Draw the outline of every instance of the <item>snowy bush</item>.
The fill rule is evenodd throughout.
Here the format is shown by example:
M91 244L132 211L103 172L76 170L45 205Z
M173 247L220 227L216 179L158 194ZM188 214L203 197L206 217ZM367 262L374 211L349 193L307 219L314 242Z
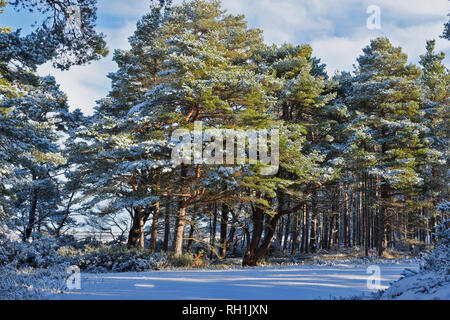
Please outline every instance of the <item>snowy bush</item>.
M421 267L424 271L434 271L444 275L450 276L450 220L445 220L444 222L436 227L436 237L439 242L438 246L428 255L424 257L424 261Z
M92 237L88 237L80 240L77 240L74 236L70 235L63 235L57 238L53 238L57 243L59 247L70 247L78 250L82 250L86 248L86 247L97 248L104 246L104 243Z
M401 279L391 285L388 289L381 293L379 298L384 299L450 299L450 269L449 265L450 259L450 220L444 220L436 229L436 237L439 241L437 246L431 253L424 257L421 266L420 271L416 272L412 270L405 270Z
M168 256L163 254L152 254L149 258L149 263L151 267L151 269L155 270L159 270L164 268L168 266Z
M126 272L131 271L136 272L160 269L167 265L168 259L165 255L159 254L151 254L144 250L142 251L123 248L105 248L98 251L85 254L74 258L72 264L79 266L82 271L87 272Z
M450 300L450 282L448 277L433 271L425 271L415 272L411 270L404 273L402 278L392 284L389 288L382 292L379 298L383 300L401 299L404 300L426 300L437 299Z
M9 265L0 267L0 300L25 300L46 299L50 299L54 297L54 295L60 293L65 287L66 274L64 269L60 267L52 267L45 269L39 269L27 268L17 269Z
M57 252L58 245L55 239L44 237L35 238L31 243L26 242L12 241L7 238L7 237L0 235L0 266L4 266L9 265L17 269L26 268L47 268L56 264L63 265L65 261Z
M169 265L168 258L165 254L152 254L147 250L128 249L124 247L107 245L103 244L92 239L88 239L77 242L72 237L52 238L35 235L32 242L13 241L0 234L0 299L12 300L19 299L49 299L55 294L62 291L65 286L66 275L65 268L72 265L78 266L82 271L98 273L107 272L117 272L159 270Z
M12 241L4 236L0 235L0 266L9 266L15 269L31 268L40 269L48 268L55 266L66 267L72 265L77 265L83 272L117 272L157 270L168 266L168 257L163 254L153 254L147 250L128 249L117 245L107 245L92 239L88 239L81 241L76 241L70 237L52 238L37 235L31 243L19 241Z
M4 235L0 235L0 299L8 300L27 299L49 299L55 294L60 292L64 288L66 276L65 267L71 263L57 253L58 244L56 239L34 235L34 239L31 243L19 241L13 241L9 239Z
M338 259L326 259L319 257L313 257L311 262L308 262L308 264L317 265L329 266L333 266L341 264L360 265L386 264L400 264L413 261L413 259L398 258L388 259L376 256L370 256L366 257L364 256L362 257L357 257Z

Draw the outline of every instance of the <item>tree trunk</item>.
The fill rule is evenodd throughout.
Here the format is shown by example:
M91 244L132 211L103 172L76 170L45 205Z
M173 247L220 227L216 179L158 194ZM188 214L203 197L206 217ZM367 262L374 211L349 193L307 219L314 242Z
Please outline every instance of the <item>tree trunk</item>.
M195 215L193 215L191 220L189 232L188 242L187 247L187 252L191 253L192 251L193 243L193 239L194 235L195 227L196 220Z
M261 245L259 248L255 248L253 251L249 250L244 257L243 262L243 266L256 266L258 262L262 257L266 255L270 247L271 242L274 237L276 228L280 218L282 214L278 214L271 218L270 221L269 226L267 226L265 235Z
M37 199L37 190L33 190L32 196L32 200L29 213L29 220L26 228L25 235L25 240L27 240L30 238L34 225L36 221L36 217Z
M33 188L31 196L31 204L29 212L28 223L25 230L23 240L25 241L29 239L31 235L34 225L36 222L36 212L38 196L38 190L33 184ZM36 178L33 174L32 180L36 182Z
M389 194L387 183L386 181L382 181L381 190L381 202L380 213L378 219L378 256L382 256L383 252L384 252L385 232L385 228L384 221L386 214L387 209L387 205Z
M70 208L72 204L73 199L75 195L75 192L72 192L70 197L68 201L68 203L66 207L64 216L61 222L58 226L55 232L56 232L56 237L60 237L61 235L61 231L65 224L70 214Z
M250 244L244 256L243 261L243 266L256 266L257 261L258 259L255 254L257 249L262 235L263 227L264 212L259 208L255 207L253 210L252 221L253 219L253 228L252 237L250 241Z
M350 216L349 207L348 187L346 184L344 187L344 209L343 220L344 218L343 225L343 236L344 246L348 247L350 246L349 235L349 214Z
M221 217L220 230L220 247L219 254L221 259L223 259L226 257L227 245L228 224L228 220L229 210L228 206L224 203L222 203Z
M211 235L210 243L211 247L211 252L210 257L212 260L215 253L215 242L216 238L217 222L217 205L215 202L214 204L213 219L212 224L212 228L210 233Z
M370 233L369 214L368 203L367 178L366 174L363 174L363 190L364 198L363 207L364 227L363 233L365 236L365 242L364 240L365 248L365 256L369 256L370 237Z
M301 253L305 253L307 250L307 237L308 229L307 225L308 221L308 213L307 206L306 203L304 207L302 229L301 248Z
M284 216L281 220L279 225L277 229L277 233L276 238L278 242L280 248L284 247L283 246L283 232L286 222L284 218ZM283 250L285 250L284 248Z
M140 248L144 248L143 236L144 234L144 217L143 210L141 206L137 206L134 210L132 225L130 229L128 240L128 247L138 247L138 243L140 243Z
M236 214L233 210L232 212L232 216L233 218L231 227L228 235L228 239L226 243L226 250L228 250L231 246L234 240L237 228L236 224L237 224L239 217L239 210Z
M265 214L263 210L257 207L253 209L253 214L252 218L254 225L252 237L250 245L247 249L243 259L242 266L256 266L258 262L268 251L275 234L278 223L281 217L286 214L289 214L298 210L304 205L304 201L302 203L291 210L282 211L278 213L270 219L266 225L265 231L264 238L260 246L258 247L262 236L264 216ZM284 206L280 205L280 209Z
M317 189L315 188L312 194L311 199L311 207L312 211L311 224L310 248L311 252L315 252L317 244L317 216L318 212L317 201Z
M186 208L182 206L181 202L177 213L177 219L175 232L174 245L174 252L176 256L181 256L183 253L183 246L184 234L186 219Z
M294 231L293 235L291 251L291 255L294 256L296 252L298 246L298 242L300 225L300 214L298 211L296 214L295 212L294 223Z
M174 254L177 256L181 256L183 253L183 249L184 233L186 221L186 211L185 202L183 201L183 197L180 197L177 215L176 220L175 232L174 243ZM183 164L181 166L181 183L183 187L187 176L187 166Z
M150 248L152 252L155 252L156 250L157 239L158 233L158 227L160 208L160 204L158 201L154 206L153 216L152 227L150 243Z
M171 198L169 197L168 196L166 204L165 217L164 226L165 224L164 233L164 238L163 249L166 253L167 252L169 248L170 230L170 225L171 205Z

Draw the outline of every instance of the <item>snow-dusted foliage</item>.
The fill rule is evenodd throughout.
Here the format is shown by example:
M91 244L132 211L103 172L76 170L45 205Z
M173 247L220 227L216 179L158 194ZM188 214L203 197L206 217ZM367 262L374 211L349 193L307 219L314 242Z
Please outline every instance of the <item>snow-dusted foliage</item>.
M450 213L450 203L449 201L445 201L445 202L440 203L437 208L439 211L447 213Z
M324 259L319 257L312 260L310 264L315 265L329 266L344 265L371 265L378 264L376 265L389 264L403 264L407 262L410 263L414 263L416 259L409 258L387 259L381 258L377 256L369 256L367 257L362 257L342 259Z
M23 299L48 299L65 289L65 282L67 278L66 267L71 266L78 266L82 272L92 272L92 273L158 270L168 266L169 262L167 254L151 254L147 251L129 250L119 246L109 246L91 239L77 242L69 237L55 238L39 236L33 233L34 238L30 242L13 241L0 234L0 299L10 300Z
M31 242L25 242L11 241L5 235L0 235L0 299L10 300L25 299L49 299L64 289L66 277L65 267L71 263L57 253L58 244L55 239L44 237L38 237Z
M14 1L5 1L10 8L19 12L29 12L40 17L41 23L34 22L30 33L22 36L20 28L14 31L10 28L0 27L0 31L7 30L9 32L0 32L0 60L12 65L21 64L16 66L34 68L48 61L52 61L54 67L65 71L74 65L81 65L93 60L97 60L108 53L103 34L97 33L95 29L97 16L97 0L50 1L46 0L16 0ZM79 21L73 22L73 7L79 10ZM1 0L0 4L5 3Z
M0 300L25 300L50 299L65 289L66 274L64 268L54 266L49 268L41 269L28 268L18 269L11 266L0 266Z
M32 243L12 241L8 239L4 236L0 234L0 266L7 266L19 269L24 268L49 268L55 265L59 265L61 266L68 263L63 257L59 255L57 251L58 247L58 243L53 238L41 237L30 242Z
M403 273L403 278L394 283L385 291L381 295L380 299L385 300L390 300L394 299L403 300L431 300L435 299L440 300L450 300L450 283L448 275L446 276L433 271L425 272L424 271L417 273L409 271Z
M102 273L107 272L127 272L132 271L136 272L160 269L168 265L168 259L166 255L160 254L151 254L144 252L119 248L117 249L103 249L99 251L90 253L74 258L73 262L80 267L81 271L86 272Z
M439 245L428 255L424 257L424 263L422 267L424 271L434 271L439 273L443 275L450 276L450 220L445 220L444 222L436 227L436 237L439 241Z
M76 265L84 272L108 272L143 271L190 264L197 245L202 246L210 258L227 258L238 253L243 257L242 266L255 266L267 256L296 257L298 253L316 255L314 263L324 265L350 261L329 261L321 258L321 253L347 248L364 247L366 257L376 249L379 257L388 257L387 249L394 251L425 248L439 238L439 247L423 259L422 272L405 276L405 287L413 277L435 277L435 282L424 282L425 288L443 287L448 276L448 221L432 234L432 226L448 217L450 203L435 204L448 196L448 127L450 92L450 76L442 53L435 52L435 42L430 40L418 64L410 64L406 53L387 38L373 39L357 60L354 72L338 74L330 78L309 44L266 45L261 30L249 28L243 15L228 14L216 0L153 1L148 12L137 23L136 30L129 39L129 49L115 51L113 59L119 68L107 76L111 81L111 92L97 103L93 116L84 117L80 111L70 111L68 99L52 76L38 76L36 67L52 60L61 70L99 58L107 51L102 36L94 31L96 0L66 0L53 10L53 19L32 28L30 36L21 36L20 30L0 26L0 233L7 229L25 242L15 242L0 236L0 266L3 270L6 287L29 288L41 270ZM80 242L62 236L68 231L91 228L111 235L117 242L106 244L90 240ZM51 0L0 0L0 14L7 3L18 10L27 9L47 16ZM82 39L62 27L67 21L68 2L80 5ZM259 134L257 149L253 149L251 140L212 134L216 132ZM180 137L194 140L182 163L176 160ZM274 155L277 171L271 176L262 174L267 151ZM359 264L378 263L380 258L350 256ZM268 149L262 132L276 132L277 139ZM387 295L400 297L403 284ZM159 250L168 251L171 246L175 256L153 253ZM227 139L225 158L219 138ZM203 255L196 254L197 263L204 264ZM259 161L245 160L254 156L259 154ZM216 164L206 161L214 154ZM164 223L164 242L160 239ZM56 236L49 239L38 234Z

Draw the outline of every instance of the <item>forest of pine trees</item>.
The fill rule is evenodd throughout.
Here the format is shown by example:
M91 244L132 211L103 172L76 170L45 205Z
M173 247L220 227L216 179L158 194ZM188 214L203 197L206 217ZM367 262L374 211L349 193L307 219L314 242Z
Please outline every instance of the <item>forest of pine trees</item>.
M377 38L368 43L353 70L328 76L324 66L308 44L266 45L261 30L248 28L244 16L226 13L218 1L193 0L177 6L162 0L140 19L134 33L129 39L130 50L115 50L113 58L119 69L108 75L113 88L97 105L93 116L85 116L78 110L70 112L66 96L51 76L39 77L35 67L49 61L62 70L104 57L108 51L102 34L95 33L95 1L79 1L83 14L83 37L67 31L63 25L65 17L64 7L55 7L52 0L34 1L10 1L18 9L33 9L55 18L25 37L5 26L0 29L0 220L4 227L20 233L25 242L35 231L56 236L90 228L106 233L112 231L130 247L145 248L155 251L171 251L177 255L202 249L212 258L224 259L229 255L242 256L244 266L254 266L275 248L287 256L352 247L361 247L365 255L376 254L382 256L386 249L434 244L433 227L446 218L437 206L449 200L448 186L449 74L444 62L446 54L435 51L435 40L426 42L418 64L409 63L407 53L386 38ZM196 121L202 121L204 129L230 129L239 130L278 129L280 134L280 166L276 175L261 175L261 166L252 164L216 165L201 163L173 165L171 161L172 133L181 128L192 130ZM45 50L38 46L43 40L47 45ZM448 24L443 35L448 37ZM0 8L8 4L0 0Z

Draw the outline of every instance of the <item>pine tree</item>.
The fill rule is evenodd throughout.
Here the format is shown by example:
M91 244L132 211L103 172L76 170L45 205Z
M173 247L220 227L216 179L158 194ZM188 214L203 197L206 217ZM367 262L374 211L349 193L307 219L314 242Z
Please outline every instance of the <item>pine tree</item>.
M419 168L426 161L428 150L428 144L425 138L427 130L422 121L424 114L420 109L423 97L420 81L422 74L420 68L411 64L407 65L407 55L399 48L394 48L387 38L379 38L374 40L363 50L364 54L358 58L358 65L352 85L352 91L345 101L354 113L353 117L346 130L351 134L348 141L352 150L354 164L368 179L372 179L376 184L375 196L377 209L377 244L378 254L382 255L385 245L385 230L390 217L399 208L394 206L394 202L402 201L401 192L408 194L411 188L423 183Z
M42 24L36 26L29 35L21 36L21 29L7 33L0 32L0 60L7 61L19 61L24 65L33 68L53 59L54 67L65 70L74 65L81 65L101 58L109 54L103 34L95 32L97 0L78 0L68 1L46 0L15 0L13 1L2 1L3 5L7 4L18 11L38 12L43 18Z
M424 208L427 213L427 231L431 234L434 227L438 222L436 218L439 214L436 208L439 202L448 198L448 187L446 183L448 179L448 149L449 115L450 77L448 69L444 65L445 54L443 52L435 53L435 40L427 41L426 48L427 52L420 57L420 63L422 67L423 75L421 80L425 90L425 101L422 107L425 113L423 121L429 129L427 137L430 141L429 161L425 163L422 169L422 173L424 180L424 184L420 193Z
M0 195L3 209L18 222L12 225L24 227L22 231L25 240L30 236L32 231L43 226L45 221L58 214L60 201L59 192L59 181L51 175L66 161L61 154L58 142L62 133L67 133L70 127L74 127L75 115L68 112L67 97L62 93L52 77L38 77L35 73L37 66L53 59L55 67L66 69L75 64L80 64L97 59L106 52L103 36L95 33L95 1L76 2L81 12L80 34L66 28L70 13L71 2L57 3L51 0L37 0L35 1L15 1L8 3L18 11L23 9L39 12L48 18L27 36L20 36L20 30L13 31L11 28L1 27L0 32L0 144L2 148L0 160ZM0 1L0 11L8 2Z
M32 231L43 225L45 220L51 217L58 209L59 202L58 183L53 175L59 165L65 164L66 160L61 154L58 142L63 132L67 132L67 126L72 115L68 112L67 98L59 89L53 77L37 77L30 74L29 76L34 79L34 85L23 86L17 98L12 98L3 102L1 107L11 110L0 120L0 138L5 149L2 155L7 163L6 167L8 174L4 177L5 181L2 185L6 186L5 209L14 219L10 227L21 227L24 239L28 239L31 235Z
M149 218L160 199L155 193L154 187L161 172L160 168L171 167L167 159L170 154L165 142L156 136L144 143L140 143L139 134L135 137L128 120L128 113L133 106L141 102L145 94L158 81L159 73L167 52L166 42L168 35L163 35L161 31L161 23L168 17L170 3L163 2L152 7L150 13L145 15L138 23L136 32L130 38L131 50L127 51L117 50L114 54L114 60L120 68L117 72L109 74L112 84L112 89L107 98L103 100L97 108L96 113L90 120L90 124L79 131L79 136L87 141L81 149L85 148L84 157L79 159L86 182L84 187L93 197L86 207L98 212L102 215L115 213L125 210L129 213L132 221L128 242L129 246L144 246L143 233L145 223ZM96 204L104 202L100 208L92 209ZM150 54L151 49L157 51L154 55ZM148 130L143 128L140 133L144 133ZM160 173L153 174L153 169ZM158 159L162 154L164 159ZM110 199L105 204L104 199Z
M110 184L120 176L133 185L136 193L135 198L143 206L140 210L147 211L146 207L156 207L162 196L179 197L175 250L178 255L182 249L186 210L194 201L199 201L200 196L210 198L214 196L214 189L210 190L200 184L213 185L208 168L198 164L194 166L182 166L172 169L170 154L170 138L173 131L181 126L192 129L195 121L202 120L206 127L227 128L249 127L253 124L260 125L269 118L261 109L267 104L264 85L261 80L265 77L256 75L246 61L251 56L255 43L262 43L259 31L247 30L243 17L224 14L218 2L194 1L175 7L157 6L138 23L138 29L130 41L132 48L129 52L116 52L115 58L120 67L119 72L110 76L113 80L113 91L98 109L96 121L97 132L101 132L100 146L116 144L117 157L109 151L101 157L109 160L111 165L124 167L123 159L129 161L124 171L135 171L119 173L122 168L116 168L116 173L108 173ZM144 184L158 181L159 186L151 190ZM142 227L149 215L145 214L138 225ZM136 208L132 203L128 193L128 204ZM173 178L177 171L181 175L177 178ZM129 245L136 245L135 241L129 241ZM150 180L143 179L144 172ZM140 70L147 70L144 74L140 74ZM137 234L143 234L138 229Z

